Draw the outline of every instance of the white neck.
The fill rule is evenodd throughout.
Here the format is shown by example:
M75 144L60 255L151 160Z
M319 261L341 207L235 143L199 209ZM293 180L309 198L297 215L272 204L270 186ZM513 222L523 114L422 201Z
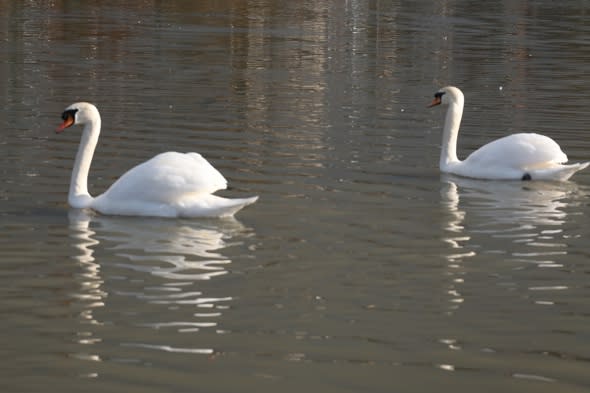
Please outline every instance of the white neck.
M76 157L71 179L68 200L69 204L75 208L84 208L89 207L93 199L90 195L88 191L87 181L93 155L97 144L101 126L101 121L99 116L97 116L85 124L81 140Z
M440 160L439 165L441 170L444 171L451 165L460 162L457 156L457 139L463 111L464 101L463 97L461 96L454 100L450 103L447 112L444 125L442 145Z

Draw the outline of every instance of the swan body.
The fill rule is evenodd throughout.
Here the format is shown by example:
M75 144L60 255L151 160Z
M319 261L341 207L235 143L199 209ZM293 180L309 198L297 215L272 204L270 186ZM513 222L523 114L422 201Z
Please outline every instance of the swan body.
M101 119L97 108L90 103L80 102L71 105L64 111L62 117L64 121L55 131L59 133L68 127L79 124L84 126L81 139L72 174L68 199L69 204L75 208L90 208L104 214L119 215L171 217L223 217L232 216L242 208L255 202L259 197L230 199L212 195L216 191L227 188L227 180L207 160L197 153L188 153L168 152L162 153L126 172L102 194L94 198L88 193L87 180L90 166L101 128Z
M546 136L534 133L517 133L496 140L481 147L472 153L463 161L459 160L456 153L457 139L464 106L464 95L457 87L447 86L435 93L434 99L430 107L442 104L448 106L443 133L443 141L439 165L441 171L465 177L500 180L555 180L564 181L569 179L574 173L587 167L590 162L565 165L568 159L559 146L554 140Z

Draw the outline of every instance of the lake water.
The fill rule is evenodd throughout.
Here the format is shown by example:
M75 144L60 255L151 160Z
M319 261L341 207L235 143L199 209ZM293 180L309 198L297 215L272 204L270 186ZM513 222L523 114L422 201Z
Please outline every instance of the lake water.
M459 145L460 158L488 141L513 132L536 131L555 138L573 162L589 160L590 5L587 1L481 2L293 1L146 2L21 2L0 0L0 273L0 391L9 392L163 392L587 392L590 388L590 227L590 169L577 174L568 182L489 182L441 176L438 169L443 113L441 108L426 109L436 89L449 83L460 86L467 98ZM103 130L90 173L90 193L99 194L126 170L162 151L198 151L227 177L231 188L218 194L231 197L260 196L260 201L238 213L235 220L186 220L103 216L68 208L66 200L71 168L81 132L75 127L58 136L53 132L66 105L82 100L93 102L101 110Z

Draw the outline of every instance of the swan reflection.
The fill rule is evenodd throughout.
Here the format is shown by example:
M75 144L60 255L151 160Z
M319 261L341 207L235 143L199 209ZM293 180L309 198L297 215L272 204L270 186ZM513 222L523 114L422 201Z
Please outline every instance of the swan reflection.
M564 209L568 206L568 198L579 191L576 183L526 182L505 182L465 179L448 176L444 177L442 194L443 204L451 214L452 218L445 229L451 232L464 232L465 216L467 212L477 218L473 223L472 230L481 233L488 233L494 237L524 237L523 232L529 232L530 237L538 237L544 234L554 234L562 232L561 227L568 216ZM462 198L461 208L458 206Z
M206 346L194 347L198 341L191 339L191 346L169 345L179 341L179 335L209 329L218 334L226 332L217 326L221 315L228 309L233 297L229 294L207 294L215 289L204 283L227 273L227 267L232 261L221 252L237 240L233 238L249 236L249 231L235 219L194 221L97 216L82 210L72 210L69 215L71 244L77 251L73 257L78 263L82 272L78 277L78 289L72 296L82 310L79 315L80 325L117 326L122 346L185 353L212 353L213 349ZM79 328L77 335L79 344L101 344L100 328ZM71 356L81 359L101 361L100 351L81 351ZM140 335L138 329L144 329Z
M566 208L575 200L579 191L576 183L526 182L508 182L477 180L448 176L444 176L441 189L441 203L448 216L444 223L443 241L449 245L450 250L445 256L452 282L448 290L452 305L451 310L457 309L464 300L460 289L465 280L464 267L465 262L474 257L489 257L493 260L499 260L532 264L538 267L560 267L559 258L567 253L563 226L567 218Z
M99 322L93 316L93 310L98 307L104 307L104 300L108 294L102 290L103 281L100 275L100 265L96 263L93 254L93 247L100 243L93 237L97 234L89 229L88 222L76 220L70 213L70 236L73 241L72 245L79 253L72 257L77 260L82 270L79 277L81 283L81 287L79 293L73 293L72 297L84 303L83 311L80 313L80 317L87 322L95 324ZM86 342L89 340L82 340Z

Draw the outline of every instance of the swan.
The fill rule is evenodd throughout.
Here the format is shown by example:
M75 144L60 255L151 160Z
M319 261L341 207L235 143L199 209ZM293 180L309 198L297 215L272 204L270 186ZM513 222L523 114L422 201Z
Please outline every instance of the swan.
M230 217L244 207L257 201L258 196L236 199L223 198L212 194L217 190L226 189L227 181L207 160L197 153L188 153L168 152L162 153L143 163L136 166L125 173L102 194L93 198L88 191L87 181L92 159L101 129L101 118L97 108L92 104L85 102L78 102L67 107L62 115L63 122L56 130L57 134L74 125L83 125L83 130L71 178L68 199L69 205L75 208L89 208L107 215L149 216L166 217Z
M460 89L452 86L448 86L441 89L434 94L434 99L429 107L440 105L448 105L444 126L442 146L439 167L442 172L473 178L503 180L553 180L564 181L570 178L574 173L587 167L590 162L563 165L569 160L566 155L554 140L546 136L533 133L517 133L492 141L473 152L463 161L458 160L456 151L457 139L464 106L464 96Z

